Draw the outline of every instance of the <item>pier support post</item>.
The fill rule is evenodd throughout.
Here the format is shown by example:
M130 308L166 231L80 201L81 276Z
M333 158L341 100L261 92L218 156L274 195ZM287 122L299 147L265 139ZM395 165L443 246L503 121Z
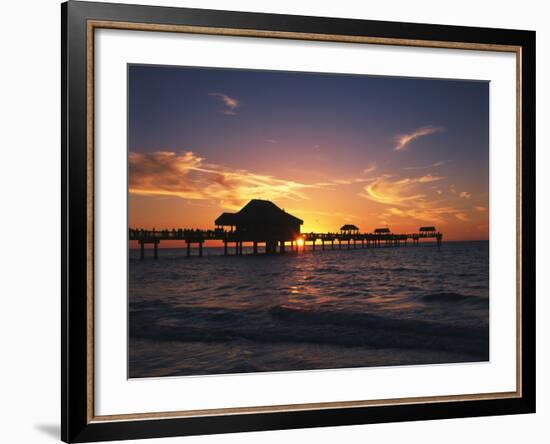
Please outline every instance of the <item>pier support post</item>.
M295 241L291 240L290 249L291 247L291 252L294 252L294 242Z
M332 239L331 242L331 249L334 250L334 239Z
M143 241L139 241L140 247L140 259L143 260L144 258L144 243Z
M258 254L258 243L257 241L253 241L253 254L256 255Z
M351 247L351 239L348 239L348 249L352 248Z
M326 240L322 239L322 251L326 250L325 249L325 241Z
M235 243L235 255L237 256L239 253L239 243L237 240Z
M312 251L315 251L316 247L316 239L313 239L312 244Z
M199 242L199 256L201 256L202 258L203 252L203 242L201 242L203 241Z
M228 245L227 241L224 241L224 256L227 256L228 254Z
M285 253L285 241L283 240L284 241L280 241L280 253L283 254Z
M154 243L154 259L158 259L158 243L160 242L156 241Z
M354 238L353 241L353 248L356 249L356 238Z

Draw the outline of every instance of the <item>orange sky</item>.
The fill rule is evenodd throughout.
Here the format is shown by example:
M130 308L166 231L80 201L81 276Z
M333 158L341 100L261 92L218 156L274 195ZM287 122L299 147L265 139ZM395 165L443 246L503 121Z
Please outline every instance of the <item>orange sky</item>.
M253 198L266 199L305 221L301 232L335 232L345 223L356 224L364 233L388 225L395 234L415 232L423 225L435 225L444 235L445 240L488 240L489 203L488 86L487 82L327 75L301 73L144 66L131 66L129 77L129 227L146 229L213 228L215 219L224 211L236 211Z
M388 225L395 233L414 232L422 225L434 225L443 232L447 240L469 240L488 239L488 195L475 193L467 184L460 186L447 180L444 164L421 170L397 170L381 171L373 164L357 172L356 177L336 176L331 170L299 171L279 176L274 167L272 172L254 172L232 169L210 164L189 152L181 154L163 152L144 155L130 154L130 171L141 171L130 179L129 208L129 226L148 229L177 228L214 228L214 220L224 211L236 211L253 198L269 199L288 212L304 220L302 232L321 232L336 231L345 223L354 223L364 232Z

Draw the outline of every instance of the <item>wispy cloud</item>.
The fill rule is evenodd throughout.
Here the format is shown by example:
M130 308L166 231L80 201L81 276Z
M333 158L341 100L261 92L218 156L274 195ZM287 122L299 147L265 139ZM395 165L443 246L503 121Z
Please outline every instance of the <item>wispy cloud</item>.
M459 212L461 213L456 213L455 216L458 220L465 222L468 222L470 220L467 214L465 213Z
M218 98L223 104L224 108L222 112L228 115L236 115L236 109L240 106L240 101L223 93L213 92L207 95L212 96Z
M440 161L428 165L418 166L404 167L400 169L405 170L420 170L424 169L435 168L445 165L447 163L444 161Z
M364 174L368 174L376 170L377 166L373 163L370 163L363 171Z
M220 165L211 163L189 151L177 153L170 151L159 151L148 153L130 152L129 157L129 192L136 195L163 197L176 197L194 200L206 200L218 203L227 208L239 208L250 199L259 198L272 200L287 199L298 201L308 199L307 191L314 189L329 189L339 186L363 183L367 180L363 178L339 179L310 184L297 181L278 178L270 175L258 174L247 170L230 168Z
M458 214L461 210L441 199L430 199L425 185L445 179L446 177L429 175L404 178L382 177L378 178L364 187L359 196L389 207L379 213L379 217L386 221L393 217L411 218L416 220L435 223L439 223L445 220L445 216Z
M445 179L445 177L441 176L434 176L430 174L428 174L417 178L417 179L419 183L429 183L439 181L443 179Z
M484 213L488 211L486 207L482 206L475 206L474 209L479 212Z
M189 199L201 199L217 202L227 207L238 207L248 200L255 198L275 199L284 198L296 200L301 199L308 199L303 190L320 186L315 184L311 185L290 180L279 179L269 175L256 174L246 170L233 169L207 162L190 151L179 153L163 151L149 153L142 153L130 152L129 157L130 180L129 187L130 193L148 196L168 196Z
M463 199L470 199L472 195L470 192L464 191L459 191L457 190L455 185L453 184L452 183L449 187L449 191L453 194Z
M360 196L374 201L380 203L388 205L405 206L411 206L411 202L417 203L425 198L426 194L419 190L418 184L442 180L444 177L426 176L411 178L395 179L384 177L378 178L365 186Z
M440 132L444 131L444 128L439 126L433 126L429 125L417 129L410 133L406 134L400 134L395 137L395 142L394 151L400 151L406 149L409 144L413 141L420 137L426 136Z
M321 183L321 184L326 186L337 185L350 185L360 183L364 183L369 181L369 179L358 177L360 178L339 179L333 179L332 181L328 182Z

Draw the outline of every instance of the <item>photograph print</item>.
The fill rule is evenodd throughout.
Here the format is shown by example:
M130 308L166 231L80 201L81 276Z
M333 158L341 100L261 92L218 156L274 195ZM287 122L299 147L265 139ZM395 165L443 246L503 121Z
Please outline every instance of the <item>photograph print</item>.
M128 68L128 377L136 378L360 368L405 365L429 365L489 361L489 82L464 79L440 79L130 64Z

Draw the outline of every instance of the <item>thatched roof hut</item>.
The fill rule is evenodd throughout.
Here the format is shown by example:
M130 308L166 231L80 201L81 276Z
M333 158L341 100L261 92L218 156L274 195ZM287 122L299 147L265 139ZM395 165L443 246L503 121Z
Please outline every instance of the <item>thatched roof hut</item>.
M215 225L219 227L228 226L235 227L235 231L239 233L248 240L291 240L300 234L300 227L303 223L302 220L286 212L270 201L257 199L253 199L240 210L235 213L222 213L215 221Z

